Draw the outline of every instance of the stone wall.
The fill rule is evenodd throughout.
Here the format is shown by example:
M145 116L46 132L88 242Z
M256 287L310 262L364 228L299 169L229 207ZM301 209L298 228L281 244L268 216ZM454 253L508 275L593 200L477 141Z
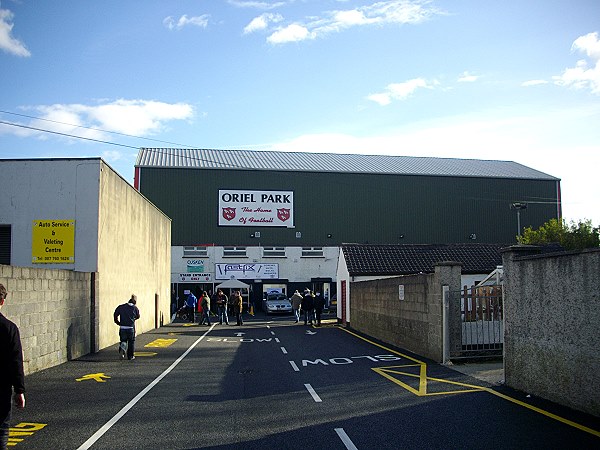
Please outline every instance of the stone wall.
M443 361L443 285L449 286L451 290L460 290L460 264L449 262L436 266L435 273L404 276L351 283L351 302L350 306L353 328L377 339L408 350L440 362ZM450 329L450 342L456 342L456 337L452 338L452 333L460 332L460 310L455 307L450 309L450 322L459 321L457 330ZM457 340L460 346L460 333ZM402 289L404 298L400 299ZM458 314L458 319L451 318Z
M505 322L505 384L523 391L580 410L600 416L600 396L597 391L600 384L600 335L598 331L600 322L600 249L549 255L535 255L540 248L528 246L513 246L503 254L505 285L504 292Z
M92 274L58 269L42 269L0 265L0 282L8 289L8 296L1 311L7 318L17 324L20 330L24 359L24 369L27 374L54 366L89 353L91 331L90 306Z

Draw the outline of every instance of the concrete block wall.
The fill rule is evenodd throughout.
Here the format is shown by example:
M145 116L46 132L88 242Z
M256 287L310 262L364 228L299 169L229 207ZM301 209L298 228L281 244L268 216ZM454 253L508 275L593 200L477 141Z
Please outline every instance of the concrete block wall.
M434 274L422 274L351 283L351 302L350 307L352 320L351 325L354 329L380 340L408 350L439 362L443 361L443 284L449 285L453 290L460 286L460 265L452 264L437 266ZM400 301L399 286L404 286L404 299Z
M583 411L600 416L600 396L597 391L600 384L600 331L600 249L551 255L536 255L539 249L529 246L513 246L503 253L505 283L504 292L505 324L505 380L507 385L528 393Z
M26 374L52 367L90 352L90 286L92 275L88 273L56 269L43 269L0 265L0 282L8 289L8 297L0 312L20 328L24 359L24 369Z

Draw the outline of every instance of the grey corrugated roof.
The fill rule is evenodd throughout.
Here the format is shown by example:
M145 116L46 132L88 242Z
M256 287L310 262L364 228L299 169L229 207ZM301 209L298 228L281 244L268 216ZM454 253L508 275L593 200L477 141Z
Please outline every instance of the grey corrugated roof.
M517 163L508 161L398 156L322 153L239 150L158 148L140 148L135 167L197 168L288 171L391 174L504 178L558 180L552 176Z
M345 258L350 275L403 275L421 273L433 273L435 264L444 261L457 261L462 263L462 274L478 274L489 273L502 263L500 249L509 246L509 244L497 244L471 243L469 244L416 244L380 245L358 244L343 244L341 248Z

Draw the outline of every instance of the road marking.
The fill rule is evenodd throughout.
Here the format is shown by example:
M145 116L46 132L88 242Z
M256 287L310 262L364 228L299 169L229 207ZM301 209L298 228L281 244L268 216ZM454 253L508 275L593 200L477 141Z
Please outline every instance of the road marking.
M275 341L278 343L280 343L279 337L278 339L276 336Z
M600 437L600 431L595 430L529 404L522 401L498 392L491 388L455 382L433 378L428 378L435 381L462 386L469 389L460 392L483 391L504 399L550 418L598 437ZM395 381L389 374L385 374L385 368L371 369L417 395L416 392L426 392L427 381L426 368L426 363L412 357L391 349L366 338L344 328L339 327L337 328L373 345L412 361L420 368L419 379L419 390L413 388L409 389L405 383Z
M199 342L203 340L208 333L214 328L216 324L213 324L210 328L191 345L186 351L152 382L138 394L114 416L78 448L78 450L87 450L95 443L115 424L138 402L178 365L192 350Z
M164 348L168 347L178 340L174 338L173 339L169 339L159 338L149 343L144 346L146 348Z
M284 348L286 347L280 347L283 354L287 354L288 353L286 349Z
M134 352L134 356L139 357L152 357L157 355L157 353L155 352L136 352L138 351Z
M318 333L314 332L313 332L309 330L306 330L306 334L309 335L314 335Z
M348 450L358 450L351 440L345 432L343 428L336 428L335 430L338 435Z
M291 365L294 371L299 372L300 370L294 361L289 361L289 362Z
M310 384L304 384L305 387L311 395L315 402L322 402L322 400Z
M87 374L82 377L75 380L79 382L81 381L92 380L103 383L106 382L106 379L110 379L111 377L106 375L103 373L96 373L92 374Z
M10 447L16 446L20 443L23 442L25 437L32 436L36 432L42 429L47 426L47 424L22 422L12 427L9 428L9 432L7 446Z
M273 335L277 334L273 331L269 332Z

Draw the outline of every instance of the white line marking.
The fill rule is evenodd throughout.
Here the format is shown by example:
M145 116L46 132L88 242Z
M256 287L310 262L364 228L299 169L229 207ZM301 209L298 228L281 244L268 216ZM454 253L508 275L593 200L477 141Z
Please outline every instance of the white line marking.
M304 385L313 398L315 402L322 402L322 400L310 384L306 384Z
M215 327L216 323L215 323L200 337L175 361L162 373L138 394L114 416L85 442L77 450L87 450L95 443L134 406L140 400L155 386L174 369L209 332Z
M269 332L273 335L277 334L273 331Z
M280 343L279 337L278 339L276 336L275 341L278 343Z
M335 428L335 431L338 435L348 450L358 450L356 446L353 443L345 432L343 428Z
M294 371L300 371L300 370L294 361L289 361L289 362L291 365Z
M284 353L282 354L286 354L288 353L286 349L284 348L286 347L280 347L282 352Z

